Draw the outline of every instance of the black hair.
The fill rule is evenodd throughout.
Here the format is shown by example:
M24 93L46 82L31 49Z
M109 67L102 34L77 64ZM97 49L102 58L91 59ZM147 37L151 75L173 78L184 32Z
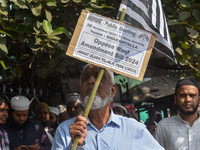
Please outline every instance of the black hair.
M10 109L10 101L1 97L0 98L0 104L1 106L4 102Z

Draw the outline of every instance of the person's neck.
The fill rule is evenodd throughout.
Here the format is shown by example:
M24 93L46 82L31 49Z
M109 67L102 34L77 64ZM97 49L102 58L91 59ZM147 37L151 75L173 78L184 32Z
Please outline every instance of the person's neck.
M186 121L190 124L191 127L195 121L196 120L199 118L199 113L197 112L191 115L187 115L180 113L181 118Z
M110 109L109 105L106 105L106 106L100 109L92 110L90 112L88 117L89 117L91 123L99 130L106 124L110 116Z

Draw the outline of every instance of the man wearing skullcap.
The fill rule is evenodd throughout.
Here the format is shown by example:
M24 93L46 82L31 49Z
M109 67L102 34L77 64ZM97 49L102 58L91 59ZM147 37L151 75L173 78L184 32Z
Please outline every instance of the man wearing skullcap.
M61 123L66 120L68 119L67 110L66 109L66 105L60 105L62 104L56 106L59 110L59 123Z
M195 79L188 77L187 77L178 81L175 88L174 102L176 105L178 109L178 115L163 119L159 122L156 129L155 136L156 140L167 150L199 150L200 148L200 114L197 110L199 105L200 98L199 94L200 94L199 84Z
M145 127L145 126L134 119L125 117L118 115L114 114L111 108L110 109L110 104L117 91L117 87L114 82L114 73L105 69L105 71L97 90L96 94L89 113L88 118L81 116L67 120L60 124L57 128L52 146L52 150L69 150L76 136L79 136L78 144L77 149L92 150L150 150L164 150L152 136ZM100 67L89 64L83 70L81 74L80 80L80 93L81 101L84 107L86 107L90 96L96 82L97 76L101 69Z
M4 126L8 117L9 104L10 104L8 100L7 102L7 100L0 97L0 142L1 140L0 145L0 149L5 150L9 150L9 143L8 134L5 130L4 128L5 128Z
M9 142L10 140L9 146L11 150L19 149L20 150L25 149L44 150L49 150L51 147L51 142L50 142L48 137L39 121L32 119L28 117L30 103L29 99L24 96L16 96L11 99L11 107L9 111L9 117L8 121L6 125L6 131L8 132L9 138Z
M54 132L55 131L59 123L58 124L59 117L58 119L59 115L59 109L57 107L49 106L50 110L50 114L49 125L52 129L53 127Z
M120 104L114 104L113 111L114 113L119 115L126 116L127 112L127 109L125 107Z
M77 117L77 116L82 114L83 110L83 108L81 104L80 97L81 96L77 93L71 93L67 95L66 98L65 102L67 107L67 112L69 119L72 118Z
M54 133L53 127L52 129L49 125L50 115L50 111L49 106L48 104L44 102L41 102L37 104L35 108L35 118L40 121L43 126L44 130L45 130L51 142L53 141Z

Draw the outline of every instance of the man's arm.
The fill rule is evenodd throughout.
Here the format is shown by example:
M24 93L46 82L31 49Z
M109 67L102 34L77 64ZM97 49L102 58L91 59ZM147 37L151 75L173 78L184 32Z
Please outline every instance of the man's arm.
M59 125L57 129L54 137L54 141L53 141L51 150L70 150L72 143L76 135L80 136L79 142L79 146L77 146L77 150L80 149L84 149L82 144L83 144L87 134L87 126L88 120L81 116L79 116L75 121L70 124L72 125L67 125L69 124L65 122L60 125Z

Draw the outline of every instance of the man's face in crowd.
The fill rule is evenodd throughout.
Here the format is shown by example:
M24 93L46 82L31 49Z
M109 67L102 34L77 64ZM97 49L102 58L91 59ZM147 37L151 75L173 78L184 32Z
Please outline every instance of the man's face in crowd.
M21 126L25 123L28 117L28 114L29 110L21 111L19 111L15 110L12 114L14 122Z
M156 125L152 125L148 127L147 128L152 135L154 134L156 129Z
M104 74L98 88L94 101L93 105L91 109L98 109L105 106L111 98L112 97L114 97L116 90L116 85L111 85L110 78L108 72L105 70ZM82 102L83 100L83 105L86 105L90 95L92 91L97 78L97 76L100 70L100 67L90 65L82 72L81 77L81 82L80 95ZM95 105L96 103L96 107Z
M48 115L50 114L49 109L45 107L40 107L42 108L38 108L36 111L35 114L36 119L37 119L41 122L44 127L48 125L50 116Z
M79 115L82 111L81 104L78 102L74 102L76 101L72 102L69 102L67 105L67 112L69 117L75 117Z
M0 106L0 124L4 124L5 123L7 118L8 118L8 111L9 109L6 103L2 103Z
M50 112L49 117L50 115L49 120L49 125L50 127L54 125L55 124L57 124L58 120L56 115L54 113Z
M114 113L120 115L125 116L126 115L125 111L121 108L119 107L115 107L113 110Z
M198 111L197 110L199 105L199 93L198 89L194 86L190 85L184 85L180 87L177 90L177 92L175 96L174 95L175 102L177 105L180 112L181 113L187 115L191 115Z

